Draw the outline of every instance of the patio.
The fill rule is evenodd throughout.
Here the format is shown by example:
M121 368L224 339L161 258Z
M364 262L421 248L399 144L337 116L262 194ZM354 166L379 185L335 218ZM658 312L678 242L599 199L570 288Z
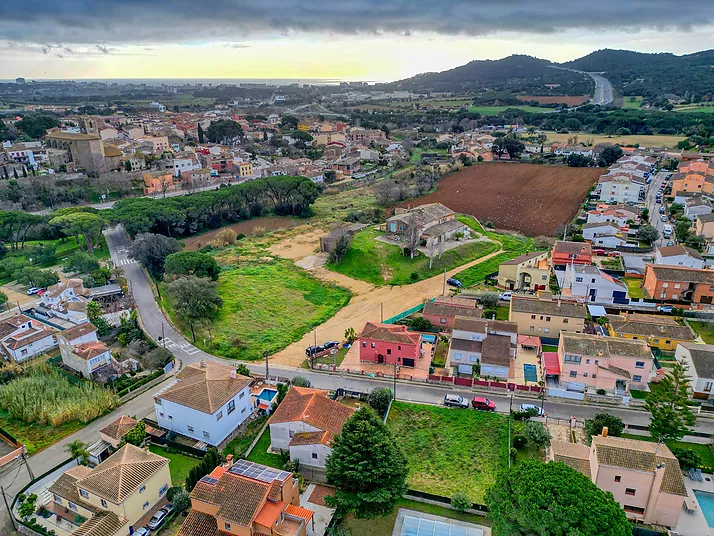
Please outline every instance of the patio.
M687 476L683 477L689 498L696 502L697 507L693 512L689 513L683 510L680 516L675 532L681 536L714 536L714 531L709 526L702 510L702 506L699 500L694 494L694 490L706 492L714 494L714 477L708 474L704 474L704 482L694 482Z

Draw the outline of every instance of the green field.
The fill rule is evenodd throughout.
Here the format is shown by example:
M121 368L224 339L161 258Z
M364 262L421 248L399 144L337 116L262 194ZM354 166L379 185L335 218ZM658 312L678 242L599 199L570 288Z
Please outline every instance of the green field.
M169 459L169 468L173 486L183 486L191 469L200 463L199 459L182 454L169 452L164 448L160 446L151 444L149 448L151 452Z
M547 141L557 143L567 143L568 139L573 137L577 137L579 142L588 145L595 145L600 143L619 144L624 146L637 144L643 147L676 147L679 141L685 140L685 136L667 135L640 135L608 136L604 134L576 133L559 133L547 132Z
M320 281L305 270L297 267L291 261L264 256L243 258L223 268L218 281L218 292L223 300L223 305L217 317L206 325L194 324L197 345L202 347L205 339L211 353L234 359L254 360L263 358L263 352L275 353L301 338L307 332L326 321L350 301L351 293L346 289ZM191 341L191 328L172 315L174 322L181 327L185 336Z
M623 101L622 108L627 109L640 109L643 97L641 96L624 96Z
M513 105L511 106L472 106L469 108L469 112L476 113L486 116L490 116L497 115L509 109L517 109L524 112L535 113L552 113L557 110L552 108L540 107L525 105Z
M265 430L247 458L250 461L272 467L277 468L282 470L283 464L281 456L277 454L268 453L267 451L270 446L270 428L267 426Z
M497 472L506 467L508 450L507 421L505 416L493 413L453 409L394 401L388 417L388 425L407 456L409 468L408 486L412 489L451 498L457 491L464 491L476 503L483 503L486 490L494 483Z
M337 264L328 264L329 269L356 279L366 281L375 285L403 285L425 279L482 257L496 250L499 246L494 242L472 242L444 252L440 260L436 254L430 269L428 257L420 252L412 260L408 255L404 255L398 246L377 241L376 237L385 234L372 228L367 228L354 235L350 248L346 256Z
M75 421L58 426L47 425L35 423L30 424L18 419L14 419L8 416L7 412L0 410L0 428L6 431L26 447L28 455L32 455L52 445L67 436L72 434L85 427L86 423Z
M683 113L703 113L710 114L714 113L714 104L707 104L703 106L695 105L691 105L675 106L673 111Z
M629 278L625 277L627 278L623 278L623 282L626 284L630 298L637 299L645 298L644 291L641 285L644 279L638 278Z

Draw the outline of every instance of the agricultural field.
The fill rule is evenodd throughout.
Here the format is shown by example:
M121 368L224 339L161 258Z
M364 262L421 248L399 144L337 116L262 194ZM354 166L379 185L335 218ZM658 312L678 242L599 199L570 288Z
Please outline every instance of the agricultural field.
M464 491L473 502L482 504L486 490L493 484L497 473L506 467L508 451L507 418L499 414L398 402L393 402L387 423L406 455L409 467L408 488L449 498L459 491Z
M437 191L402 204L411 206L439 202L457 212L473 215L483 222L491 221L498 229L514 230L529 236L551 236L574 217L588 190L597 180L602 171L597 168L574 168L562 166L547 166L531 164L481 163L463 169L445 177L439 182Z
M355 235L352 240L349 251L339 263L327 265L330 269L347 276L377 285L401 285L423 280L466 263L480 258L498 249L498 243L485 241L472 242L444 252L440 258L434 258L431 269L429 265L429 258L421 252L413 259L403 253L398 246L375 240L384 233L372 228L366 228Z
M589 101L592 95L572 96L546 96L520 95L516 97L522 101L538 101L538 103L543 105L548 104L558 104L562 103L571 106L578 106Z
M622 108L627 109L640 109L643 98L642 96L624 96L623 101Z
M676 147L677 143L685 139L685 136L667 135L643 135L609 136L602 134L576 133L559 133L547 132L547 141L555 143L567 143L568 139L577 136L580 142L589 145L593 145L601 143L618 144L625 146L637 144L642 147L667 147L671 148Z

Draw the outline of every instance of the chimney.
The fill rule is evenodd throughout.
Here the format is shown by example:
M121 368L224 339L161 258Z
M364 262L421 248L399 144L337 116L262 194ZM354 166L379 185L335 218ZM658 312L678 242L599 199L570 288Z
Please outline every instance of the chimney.
M233 454L228 454L226 458L226 465L229 469L233 464Z
M607 437L608 435L608 426L607 428L606 426L602 428L601 436L603 437Z
M237 378L236 377L236 370L231 370L230 374L230 378L233 379Z

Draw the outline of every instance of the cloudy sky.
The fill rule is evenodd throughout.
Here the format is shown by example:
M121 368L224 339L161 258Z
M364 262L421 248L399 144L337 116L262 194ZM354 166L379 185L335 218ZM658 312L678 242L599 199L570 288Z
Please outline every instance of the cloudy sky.
M0 21L0 79L20 77L33 78L275 78L365 80L395 80L428 71L444 70L477 59L494 59L517 53L565 62L604 47L651 52L689 53L714 47L714 11L711 0L550 0L441 0L352 0L348 1L300 0L77 0L3 0Z

